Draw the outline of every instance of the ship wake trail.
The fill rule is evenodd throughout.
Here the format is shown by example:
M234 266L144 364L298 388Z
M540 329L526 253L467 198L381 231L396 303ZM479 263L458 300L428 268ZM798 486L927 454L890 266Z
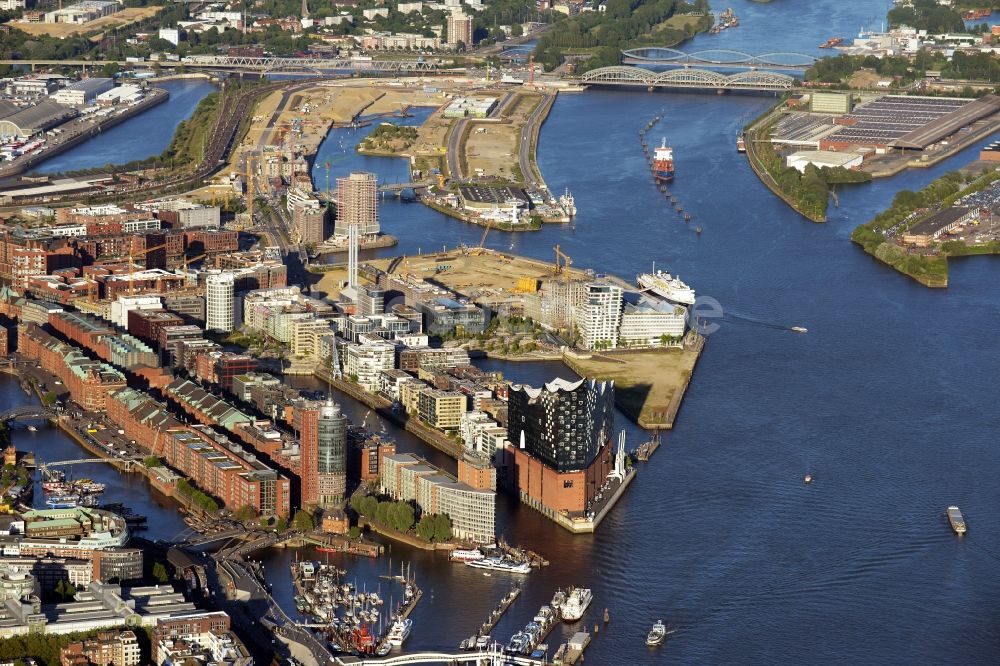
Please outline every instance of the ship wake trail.
M735 323L740 323L754 325L777 330L784 330L789 331L794 330L792 326L767 321L756 318L743 315L730 311L726 311L723 319Z

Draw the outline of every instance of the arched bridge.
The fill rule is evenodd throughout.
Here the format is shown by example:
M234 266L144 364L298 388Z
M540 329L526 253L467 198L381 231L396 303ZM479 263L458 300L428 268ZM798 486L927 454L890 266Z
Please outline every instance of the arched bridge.
M588 71L580 77L580 82L595 85L606 85L654 88L675 88L729 90L778 91L791 89L795 83L795 78L784 74L754 70L728 75L708 70L692 69L680 69L658 72L638 67L612 66Z
M13 408L0 413L0 421L7 422L14 420L19 420L42 419L49 418L54 415L53 411L43 406L22 406Z
M804 71L817 62L817 57L806 54L794 52L776 52L756 55L740 51L721 49L704 50L690 53L667 47L642 47L622 51L623 63L681 67L699 66L738 69L760 69Z

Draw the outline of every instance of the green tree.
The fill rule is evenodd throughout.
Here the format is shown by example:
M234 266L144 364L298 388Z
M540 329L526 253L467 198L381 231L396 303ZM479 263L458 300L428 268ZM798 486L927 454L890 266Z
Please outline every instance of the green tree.
M288 526L288 520L282 517L276 520L274 524L274 528L279 532L283 532L287 530Z
M233 517L243 522L248 522L257 518L257 512L251 505L243 505L234 512Z
M450 518L444 514L440 514L434 517L434 540L437 542L444 542L450 540L452 535L452 528Z
M160 458L156 456L151 455L143 458L143 464L148 468L152 468L159 467L163 466L163 462Z
M435 532L435 528L433 518L430 514L425 514L421 519L416 528L416 533L419 538L425 541L430 542L434 540Z
M41 396L41 400L44 406L48 407L52 407L58 400L57 394L51 391L48 391Z
M305 510L300 510L295 513L292 522L292 528L298 531L308 531L314 528L314 523L313 516Z
M166 567L162 562L158 561L154 563L152 570L152 578L158 583L166 583L169 579L169 575Z
M106 78L113 78L119 73L121 68L117 62L110 62L105 64L102 70L102 75Z
M350 527L349 534L349 538L354 541L360 540L361 536L361 529L357 525Z

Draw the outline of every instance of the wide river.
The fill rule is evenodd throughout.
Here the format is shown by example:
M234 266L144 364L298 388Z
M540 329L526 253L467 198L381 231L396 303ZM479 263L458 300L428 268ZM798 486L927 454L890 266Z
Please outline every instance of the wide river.
M580 213L575 223L519 236L492 231L486 244L549 260L557 242L576 265L629 277L656 264L678 273L702 294L717 299L726 314L705 350L675 427L595 536L571 536L533 511L501 498L501 527L505 538L538 550L553 563L524 579L525 591L493 633L506 642L558 588L574 584L593 587L595 602L578 627L559 627L547 641L554 646L580 628L601 624L586 661L597 664L825 663L874 664L992 663L1000 649L999 601L1000 486L993 475L1000 465L1000 420L992 397L1000 367L994 331L1000 329L1000 294L990 288L1000 264L986 257L953 262L949 289L930 291L874 261L849 241L851 229L885 207L899 188L915 189L974 158L974 147L939 166L843 191L827 225L814 225L787 208L759 183L733 145L739 126L768 107L768 98L733 95L593 91L559 97L542 131L538 161L552 191L573 190ZM862 0L780 0L767 4L731 0L742 25L717 36L701 35L683 48L821 53L816 45L881 21L887 3ZM451 648L476 628L512 581L500 574L487 577L433 555L392 546L392 566L408 560L425 593L406 649ZM398 253L478 242L482 231L419 206L389 200L382 207L383 228L401 239ZM637 131L660 112L665 119L658 127L676 149L677 181L671 188L695 219L682 223L651 183ZM402 161L353 157L354 135L333 133L316 162L332 162L334 174L365 167L391 182L406 176ZM537 383L568 372L557 364L493 364L513 379ZM289 604L288 551L263 552L278 597ZM71 454L60 437L46 432L17 434L47 458ZM338 559L371 589L390 562ZM661 649L647 650L644 635L656 618L677 629ZM961 505L971 529L963 540L951 534L943 510L952 503ZM161 510L140 482L121 488L159 518ZM393 431L402 450L428 451L406 434ZM149 536L171 536L181 527L176 520ZM18 403L25 398L13 384L3 401ZM622 417L632 446L643 435ZM366 411L349 401L344 406L357 422ZM791 324L809 327L806 336L782 330ZM608 626L599 621L605 607L612 617Z

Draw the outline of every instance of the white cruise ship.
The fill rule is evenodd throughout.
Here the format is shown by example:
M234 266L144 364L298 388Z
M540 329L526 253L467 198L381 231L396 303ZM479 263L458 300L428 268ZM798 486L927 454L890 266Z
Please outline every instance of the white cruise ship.
M695 291L677 277L663 271L656 271L652 273L645 273L637 276L637 283L641 289L652 293L671 302L683 305L693 305L695 301Z
M592 591L588 588L572 588L561 607L561 614L563 621L570 622L575 622L582 618L583 614L589 606L593 599Z

